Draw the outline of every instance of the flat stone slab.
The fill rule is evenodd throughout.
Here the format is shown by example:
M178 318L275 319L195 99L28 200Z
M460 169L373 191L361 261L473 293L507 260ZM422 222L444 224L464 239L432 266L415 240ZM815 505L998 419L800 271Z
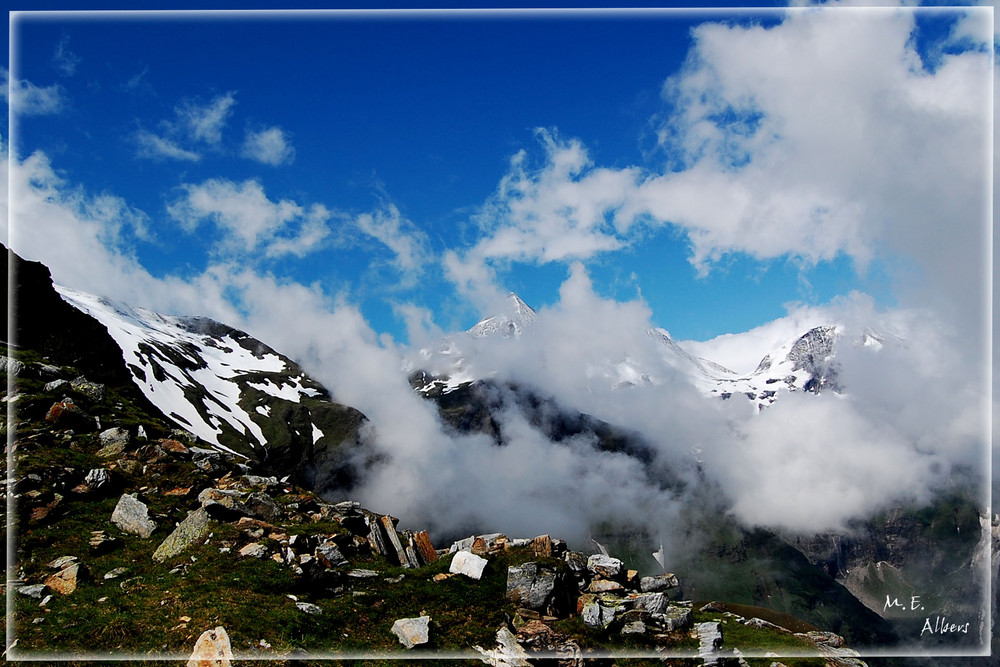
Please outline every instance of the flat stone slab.
M429 640L429 628L430 616L422 616L415 618L409 618L399 619L395 621L392 627L392 631L403 645L408 649L418 645L427 643Z
M457 574L462 574L476 580L481 579L483 571L488 562L488 560L464 550L456 552L449 567L449 572Z

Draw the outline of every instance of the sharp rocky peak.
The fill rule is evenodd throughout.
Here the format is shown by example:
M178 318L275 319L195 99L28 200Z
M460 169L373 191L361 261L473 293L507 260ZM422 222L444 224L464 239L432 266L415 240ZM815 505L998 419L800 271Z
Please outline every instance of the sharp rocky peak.
M522 300L515 292L510 292L503 303L499 313L485 318L468 330L469 334L479 337L498 335L510 338L520 336L527 327L531 326L536 317L535 311Z

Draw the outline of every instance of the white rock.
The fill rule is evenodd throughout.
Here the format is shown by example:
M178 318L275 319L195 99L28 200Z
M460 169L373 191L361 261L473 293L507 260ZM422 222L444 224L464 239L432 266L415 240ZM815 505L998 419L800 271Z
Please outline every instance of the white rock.
M486 559L471 553L472 552L462 550L457 552L453 558L449 568L450 573L462 574L476 580L481 579L483 571L488 561Z
M244 557L263 558L267 553L267 549L264 545L254 542L252 542L241 548L238 553L240 557Z
M156 524L149 518L148 507L132 494L123 494L111 515L111 521L117 525L123 531L137 535L143 538L148 538L156 528Z
M308 614L313 615L322 614L322 609L317 605L305 602L296 602L296 607L300 610Z
M233 655L229 638L224 628L220 626L206 631L198 638L190 658L187 663L187 667L228 667L231 663Z
M429 642L429 628L430 616L422 616L417 618L409 618L399 619L395 621L392 627L392 632L398 637L400 642L408 649L412 648L417 645Z

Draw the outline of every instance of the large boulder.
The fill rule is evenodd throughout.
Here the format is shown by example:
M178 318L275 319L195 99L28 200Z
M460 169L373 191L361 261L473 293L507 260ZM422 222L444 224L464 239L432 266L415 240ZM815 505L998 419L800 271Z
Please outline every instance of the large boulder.
M614 620L618 608L613 606L606 605L595 599L588 602L584 605L581 615L584 624L589 627L603 630L609 626Z
M179 554L205 537L209 529L209 516L205 508L200 508L189 514L159 546L153 554L154 561L162 562Z
M576 585L568 575L558 572L554 567L535 562L530 562L508 568L507 589L507 598L525 608L557 616L563 616L571 610L576 591Z
M136 498L135 494L123 494L111 515L111 521L124 531L147 539L157 527L149 516L147 506Z

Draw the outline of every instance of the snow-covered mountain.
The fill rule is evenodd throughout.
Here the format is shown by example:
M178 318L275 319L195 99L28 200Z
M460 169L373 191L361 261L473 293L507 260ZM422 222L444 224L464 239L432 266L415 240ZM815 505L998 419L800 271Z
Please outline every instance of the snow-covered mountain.
M212 446L238 454L257 462L268 461L276 472L297 472L309 483L322 487L328 477L342 475L347 450L359 442L359 425L366 419L358 410L332 402L326 389L308 376L295 362L245 333L207 318L169 316L115 302L63 286L54 286L63 300L100 322L121 349L126 364L140 390L166 417Z
M735 396L745 397L761 408L771 405L783 392L800 392L841 391L835 349L847 335L844 326L835 323L813 328L779 345L761 359L753 372L740 374L716 362L690 353L660 327L645 331L648 348L623 354L614 359L588 359L591 375L603 378L609 386L619 389L664 383L667 375L684 377L705 395L725 400ZM478 339L505 338L516 344L518 339L531 335L538 314L512 292L500 312L484 319L465 332L444 337L434 346L423 348L406 362L415 388L426 395L451 392L470 382L491 377L496 371L477 361ZM868 329L850 344L878 350L885 344L899 342L891 337Z
M498 314L483 319L468 330L469 334L479 337L498 335L510 338L519 336L528 328L532 326L536 318L536 312L515 294L511 292L507 297L502 308Z

